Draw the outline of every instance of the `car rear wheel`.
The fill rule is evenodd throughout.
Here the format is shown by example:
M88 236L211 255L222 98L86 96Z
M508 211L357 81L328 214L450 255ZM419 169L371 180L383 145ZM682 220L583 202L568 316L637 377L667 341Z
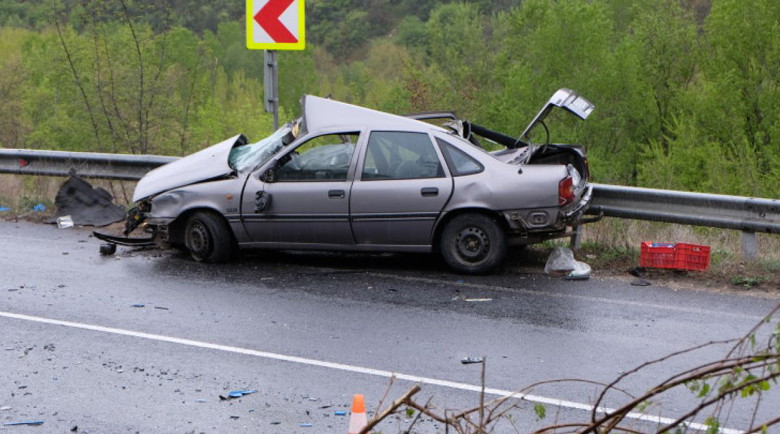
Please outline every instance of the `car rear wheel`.
M186 247L193 259L199 262L208 262L213 263L226 262L232 258L235 248L235 243L232 233L227 224L222 217L212 212L200 211L191 215L187 221L185 232L185 243Z
M440 250L443 258L449 267L455 271L466 274L484 274L496 269L502 262L507 252L507 242L504 232L495 220L485 215L469 213L454 217L445 227L440 240Z

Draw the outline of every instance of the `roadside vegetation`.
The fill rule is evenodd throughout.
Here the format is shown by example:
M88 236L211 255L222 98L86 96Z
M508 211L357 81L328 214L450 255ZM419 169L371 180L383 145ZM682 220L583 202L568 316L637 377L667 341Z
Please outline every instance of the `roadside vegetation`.
M544 101L559 87L573 88L597 104L593 116L553 139L586 145L595 182L774 198L780 196L780 88L777 83L780 55L780 3L773 0L662 0L653 3L624 0L571 1L537 0L466 1L313 0L307 1L307 50L279 53L282 120L296 115L301 94L312 93L397 113L450 108L466 118L509 134L519 134ZM245 49L244 3L226 1L48 0L40 2L0 1L0 137L1 147L179 155L187 154L240 132L255 140L271 132L271 117L263 112L262 52Z
M604 0L560 2L552 0L449 1L311 0L307 2L307 50L280 53L281 120L297 116L302 93L323 95L396 113L450 108L476 122L510 134L519 134L541 105L558 87L572 87L598 106L587 122L577 123L554 139L586 145L594 182L774 198L780 196L780 38L780 3L773 0L662 0L658 2ZM263 112L262 52L245 49L244 3L224 0L165 0L151 3L134 0L47 0L39 2L0 1L0 143L1 147L147 154L185 155L241 132L256 140L272 131L271 116ZM609 220L587 227L581 258L598 272L622 275L637 265L640 241L687 242L712 246L712 267L705 273L652 272L666 280L703 279L716 285L755 290L780 287L780 246L776 236L759 234L760 260L743 261L738 232ZM51 210L58 179L27 177L21 180L0 175L0 205L22 215L41 202ZM121 203L129 202L133 186L118 181L103 185ZM543 262L546 246L531 249Z

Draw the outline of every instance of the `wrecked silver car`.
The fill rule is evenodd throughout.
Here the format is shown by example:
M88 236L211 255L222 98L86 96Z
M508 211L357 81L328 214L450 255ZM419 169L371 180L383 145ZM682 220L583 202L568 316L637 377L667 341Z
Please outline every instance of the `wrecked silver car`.
M584 223L583 215L592 199L587 160L582 146L530 142L530 131L540 126L549 134L545 119L552 109L561 109L585 120L595 106L572 91L561 88L517 139L465 121L448 112L399 116L309 95L302 98L303 115L259 142L251 143L241 134L152 171L137 183L133 199L136 205L128 217L125 235L142 226L158 246L185 248L196 261L221 262L228 260L240 249L295 249L398 252L438 252L453 271L472 274L491 272L503 262L509 244L529 244L572 234L566 228ZM503 148L490 153L481 147L484 139ZM103 235L108 241L122 243L127 240ZM440 126L429 121L437 117L446 121Z

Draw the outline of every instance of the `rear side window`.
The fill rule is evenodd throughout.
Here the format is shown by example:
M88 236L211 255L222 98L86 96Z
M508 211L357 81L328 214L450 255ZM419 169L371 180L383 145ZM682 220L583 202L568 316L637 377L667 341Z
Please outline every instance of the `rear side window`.
M482 172L485 169L483 165L472 157L457 148L451 144L441 139L437 138L436 139L440 147L453 176L464 176Z
M385 180L436 178L444 177L444 171L433 144L428 135L424 133L381 131L375 131L370 134L361 180Z

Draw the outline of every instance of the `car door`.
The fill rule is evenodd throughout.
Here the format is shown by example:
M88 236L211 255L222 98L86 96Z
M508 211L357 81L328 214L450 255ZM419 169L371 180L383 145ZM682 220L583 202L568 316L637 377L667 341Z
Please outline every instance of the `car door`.
M346 133L322 135L304 141L282 157L263 183L256 174L247 182L242 199L242 219L249 235L254 243L268 243L324 245L354 244L349 221L349 195L352 176L354 151L359 137L358 133Z
M443 168L440 154L427 132L373 131L369 135L364 155L353 186L350 198L350 213L355 241L360 244L408 246L430 246L434 224L452 193L452 178L448 176Z

